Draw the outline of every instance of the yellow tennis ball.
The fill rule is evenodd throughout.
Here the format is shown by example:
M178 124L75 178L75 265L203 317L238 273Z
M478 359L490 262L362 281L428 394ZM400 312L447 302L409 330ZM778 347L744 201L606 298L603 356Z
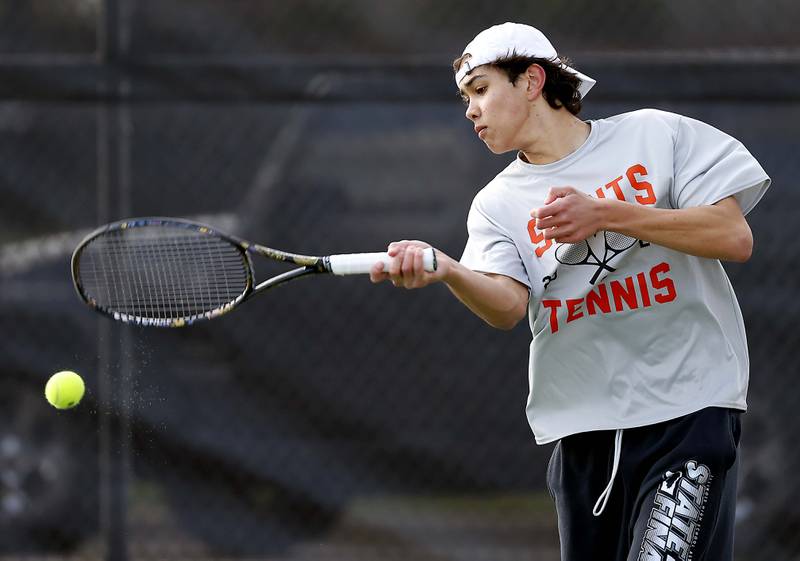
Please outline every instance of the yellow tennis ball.
M61 371L52 375L48 381L45 388L45 395L49 403L58 409L68 409L78 404L84 395L85 387L83 379L76 373L72 371Z

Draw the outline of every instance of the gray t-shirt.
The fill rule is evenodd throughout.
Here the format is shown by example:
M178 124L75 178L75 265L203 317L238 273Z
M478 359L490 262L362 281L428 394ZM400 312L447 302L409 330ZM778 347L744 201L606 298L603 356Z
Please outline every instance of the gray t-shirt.
M538 443L543 444L584 431L632 428L672 419L712 405L746 410L748 355L741 310L720 261L693 256L611 232L600 232L578 244L560 244L545 240L528 213L542 206L549 187L570 186L596 197L616 198L634 204L673 209L710 205L733 194L746 215L769 188L770 178L740 142L707 124L679 115L648 109L590 122L591 131L583 146L563 159L547 165L532 165L518 158L476 195L467 220L469 238L460 262L476 271L506 275L530 287L529 320L533 338L530 348L528 418Z

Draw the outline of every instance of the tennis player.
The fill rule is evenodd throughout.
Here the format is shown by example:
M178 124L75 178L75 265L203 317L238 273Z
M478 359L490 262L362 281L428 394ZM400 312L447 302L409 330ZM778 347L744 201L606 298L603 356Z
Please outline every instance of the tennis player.
M732 560L740 417L746 406L748 355L741 311L720 260L747 262L754 242L745 215L756 205L771 183L767 174L740 142L709 125L687 117L650 108L587 122L578 117L583 100L596 81L569 66L540 31L527 25L506 22L479 33L454 63L455 79L476 134L494 154L515 151L515 159L475 196L467 219L468 241L459 262L437 250L438 271L423 271L421 250L429 245L416 240L390 243L391 267L373 266L370 280L412 289L443 281L468 308L495 328L510 329L527 315L532 333L527 416L538 444L556 443L546 477L557 510L562 556L564 561L609 560Z

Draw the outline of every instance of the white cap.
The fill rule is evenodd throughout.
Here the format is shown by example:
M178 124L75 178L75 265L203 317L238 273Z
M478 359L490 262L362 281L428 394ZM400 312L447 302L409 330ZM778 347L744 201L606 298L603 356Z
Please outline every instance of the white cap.
M547 59L560 64L556 50L544 34L534 27L523 24L507 22L503 24L493 26L481 32L466 46L462 54L471 54L469 58L463 62L455 77L456 83L459 87L462 80L475 68L515 54L523 56ZM583 98L597 81L568 66L563 68L580 79L579 92Z

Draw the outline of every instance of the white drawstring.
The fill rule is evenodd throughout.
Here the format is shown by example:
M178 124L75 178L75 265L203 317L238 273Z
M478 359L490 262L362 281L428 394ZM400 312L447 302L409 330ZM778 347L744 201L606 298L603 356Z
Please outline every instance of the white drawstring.
M600 516L605 508L611 492L617 472L621 455L622 429L617 429L615 435L615 441L613 467L609 482L595 504L593 511L592 510L594 516Z

